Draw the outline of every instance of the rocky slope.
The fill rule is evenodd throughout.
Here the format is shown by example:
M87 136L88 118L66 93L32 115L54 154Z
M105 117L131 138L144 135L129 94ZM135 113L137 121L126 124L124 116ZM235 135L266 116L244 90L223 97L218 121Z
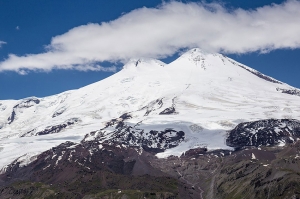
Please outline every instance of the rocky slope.
M95 141L84 141L80 144L66 142L39 155L37 159L26 166L20 167L19 162L15 162L10 165L4 174L0 175L0 192L2 198L121 198L206 198L222 199L226 198L235 199L278 198L296 198L300 197L299 175L300 171L300 140L282 147L274 146L248 147L235 151L218 150L210 151L204 148L191 149L179 157L173 156L166 158L157 158L153 152L148 152L139 147L124 147L120 144L111 143L103 144Z
M78 144L67 142L60 145L39 155L35 161L24 167L20 167L19 162L14 162L8 166L5 173L0 176L2 189L0 189L1 197L8 197L18 198L29 197L38 198L44 194L45 198L105 198L109 197L114 198L126 197L133 198L194 198L196 191L189 185L174 178L151 166L150 162L155 156L139 149L130 147L125 148L120 145L115 145L101 144L95 140Z
M249 146L266 146L283 145L286 143L292 143L300 137L300 123L298 120L284 119L280 120L272 119L267 120L262 120L251 122L241 123L231 130L226 140L227 144L228 145L236 148L240 147Z
M163 171L188 183L195 188L201 188L202 192L202 198L211 199L250 199L281 198L291 199L300 197L299 175L300 167L300 143L298 142L284 147L275 147L247 148L233 152L228 156L224 151L211 153L201 153L190 155L181 156L180 158L176 157L170 157L167 159L157 159L151 163Z
M22 161L18 159L6 167L5 171L0 177L1 196L17 198L29 197L34 198L44 197L49 198L118 198L122 197L133 198L137 196L141 198L251 198L295 198L300 197L299 175L300 171L300 161L299 120L266 120L242 123L235 128L228 132L227 141L236 144L236 150L209 150L205 148L196 148L188 150L180 156L171 156L167 158L158 158L154 156L161 150L144 145L143 138L136 136L144 133L137 131L136 135L132 133L138 127L130 127L123 124L131 116L126 114L109 122L104 129L88 134L80 143L66 142L41 154L27 166L22 166ZM162 139L167 131L156 132L156 135L162 135L160 139L152 139L155 146L159 143L171 144ZM107 128L113 128L112 133L120 136L110 136L110 139L105 139L104 133ZM286 146L278 146L274 140L288 140ZM178 141L178 132L173 131L174 142ZM253 137L249 137L249 133L262 142L255 142ZM250 146L248 140L253 140Z

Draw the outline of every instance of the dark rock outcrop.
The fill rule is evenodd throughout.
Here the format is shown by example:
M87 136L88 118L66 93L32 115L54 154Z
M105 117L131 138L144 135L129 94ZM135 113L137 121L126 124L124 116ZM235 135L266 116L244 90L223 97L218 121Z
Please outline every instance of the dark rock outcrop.
M281 92L286 94L300 96L300 90L296 89L288 89L276 88L277 91L281 91Z
M60 108L53 113L52 118L56 117L62 114L66 111L66 107L62 107Z
M16 115L15 111L14 109L8 119L8 124L11 124L15 119Z
M296 139L300 137L300 121L296 120L288 119L270 119L266 120L261 120L252 122L248 122L242 123L236 126L233 130L229 131L228 136L226 140L227 145L236 148L248 146L272 146L277 145L281 142L282 143L292 143L296 141Z
M174 107L171 107L167 108L158 114L161 115L168 115L176 113L175 108Z
M74 125L79 122L82 121L78 118L72 118L62 123L57 125L51 126L48 127L41 131L36 132L35 133L36 129L34 129L28 132L21 136L22 137L30 136L35 135L33 136L44 135L58 133L65 129L66 128L70 126Z
M37 98L29 98L22 100L22 101L13 107L14 108L28 108L34 106L35 104L39 104L40 102L41 101Z
M144 115L144 116L148 116L151 112L161 108L163 105L163 99L158 99L156 100L151 102L146 106L141 109L142 110L146 109L146 111Z
M185 138L185 133L182 131L177 131L171 128L167 128L164 130L156 131L158 130L145 130L140 127L141 122L134 125L128 124L124 121L132 116L127 114L112 120L106 123L106 127L98 131L91 132L91 133L85 136L84 142L87 140L94 139L104 143L113 144L123 144L126 146L142 148L147 151L156 153L165 151L164 150L178 146ZM109 133L109 137L107 137L106 132L108 127L115 129Z

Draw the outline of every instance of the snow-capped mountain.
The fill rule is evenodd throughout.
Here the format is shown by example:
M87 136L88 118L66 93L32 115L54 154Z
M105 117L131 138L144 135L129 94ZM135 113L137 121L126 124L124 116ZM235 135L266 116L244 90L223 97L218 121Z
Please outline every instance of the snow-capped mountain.
M134 59L125 65L121 71L103 80L82 88L43 98L32 97L20 100L8 100L0 101L0 168L16 160L25 164L35 159L35 155L67 141L71 141L77 143L97 139L106 142L117 142L125 145L139 147L157 152L157 157L165 157L171 155L180 155L187 150L198 147L205 147L209 150L218 149L234 149L226 144L227 133L241 123L269 119L300 119L300 90L260 73L257 71L220 54L211 54L203 52L199 49L192 49L170 64L165 64L158 60L148 59Z

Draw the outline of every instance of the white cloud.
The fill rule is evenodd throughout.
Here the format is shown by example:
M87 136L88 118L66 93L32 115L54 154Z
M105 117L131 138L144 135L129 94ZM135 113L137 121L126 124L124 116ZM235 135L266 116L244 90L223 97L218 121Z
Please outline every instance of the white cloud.
M300 28L299 24L300 14L300 0L290 0L282 4L274 4L251 10L238 9L229 11L219 4L168 2L156 8L142 8L134 10L113 21L100 24L88 24L74 28L64 34L52 38L51 44L47 46L46 52L39 54L29 54L22 56L10 55L7 59L0 63L0 71L7 70L22 71L23 69L48 71L54 69L103 70L97 63L105 61L114 62L125 62L131 58L142 57L162 58L172 55L181 49L186 48L198 47L206 51L232 53L245 53L255 51L267 52L275 49L290 48L300 48Z
M5 44L7 43L3 41L2 41L0 41L0 49L4 43Z

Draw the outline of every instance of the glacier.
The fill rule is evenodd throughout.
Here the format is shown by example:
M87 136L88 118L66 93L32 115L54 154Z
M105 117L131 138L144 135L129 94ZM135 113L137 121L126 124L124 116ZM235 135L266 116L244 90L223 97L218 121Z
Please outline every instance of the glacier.
M155 59L132 59L117 73L103 80L81 88L42 98L33 97L17 100L0 100L0 166L4 172L5 166L16 160L25 165L34 160L38 154L67 141L79 143L89 134L89 139L95 139L91 133L105 128L112 119L118 120L124 114L131 115L123 123L132 126L137 125L146 132L153 130L160 131L171 128L175 131L183 131L186 138L175 147L169 148L157 154L157 157L162 158L172 155L179 156L187 150L199 147L205 147L209 150L222 149L234 149L226 144L227 132L243 122L267 119L300 119L300 105L299 90L220 54L214 53L208 53L196 48L187 52L171 63L167 64ZM109 127L104 130L108 140L115 128Z

